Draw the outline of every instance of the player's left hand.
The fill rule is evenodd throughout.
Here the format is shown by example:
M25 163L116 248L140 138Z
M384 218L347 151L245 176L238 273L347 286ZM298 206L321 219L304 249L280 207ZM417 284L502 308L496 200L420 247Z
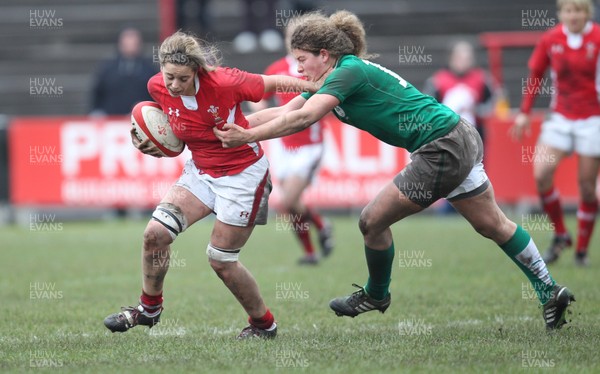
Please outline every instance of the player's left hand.
M249 143L249 138L246 129L233 123L227 123L220 129L214 126L213 131L216 137L221 141L224 148L233 148L245 144Z
M135 128L131 128L130 133L133 145L139 150L143 153L159 158L163 157L164 155L149 139L143 140L145 141L140 141L137 135Z

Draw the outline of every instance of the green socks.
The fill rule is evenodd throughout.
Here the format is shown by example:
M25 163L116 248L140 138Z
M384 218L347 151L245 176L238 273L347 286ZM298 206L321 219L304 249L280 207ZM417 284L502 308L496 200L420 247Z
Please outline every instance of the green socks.
M517 226L516 232L507 242L500 246L505 253L517 264L530 281L539 298L540 302L544 304L549 300L553 286L555 282L551 276L543 260L540 255L538 250L530 235L521 227Z
M533 287L536 292L541 303L544 304L549 300L555 282L552 278L535 244L528 233L522 227L518 226L516 232L507 242L500 246L503 250L523 272L531 282ZM382 300L388 295L395 250L393 242L391 246L384 250L375 250L365 246L365 254L369 273L369 277L365 289L366 293L376 300Z
M365 245L365 254L369 273L369 277L366 286L364 287L367 294L376 300L383 300L388 295L395 250L393 242L388 249L382 250L376 250L369 248Z

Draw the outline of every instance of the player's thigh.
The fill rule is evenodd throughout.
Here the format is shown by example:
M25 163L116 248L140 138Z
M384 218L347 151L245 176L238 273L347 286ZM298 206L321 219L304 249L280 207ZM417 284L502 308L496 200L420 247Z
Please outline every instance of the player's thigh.
M514 233L516 225L507 218L497 204L493 190L492 184L486 184L486 189L479 194L462 199L450 201L454 208L481 234L492 239L498 243L503 243L509 240Z
M167 192L161 201L161 204L171 204L178 208L185 218L188 226L211 214L212 210L195 196L190 190L178 185L173 185Z
M585 201L595 201L597 198L597 180L600 167L600 157L589 157L580 155L578 162L578 181L581 198Z
M210 244L215 247L227 250L234 250L242 248L246 243L254 228L254 226L249 226L245 227L232 225L216 220L210 238Z
M540 142L536 145L533 157L533 161L534 179L539 180L551 177L555 172L560 162L570 154L566 151L550 145L544 144Z
M161 248L173 242L177 236L186 230L190 225L211 213L210 209L196 198L189 190L177 185L173 185L169 189L152 214L152 219L150 219L144 232L144 243L146 249L157 248Z
M400 191L395 183L391 182L386 185L368 205L363 209L360 219L361 230L364 233L370 231L380 231L390 226L394 223L410 215L414 214L423 210L424 208L409 199L404 193Z
M188 160L185 164L180 177L169 189L161 201L162 208L168 210L174 210L173 215L182 214L185 219L182 223L184 227L182 231L195 222L211 214L213 210L211 205L214 201L214 196L208 184L202 180L199 172L192 160Z
M285 179L280 182L282 193L282 203L284 207L291 208L296 208L300 201L302 194L306 188L310 185L310 180L297 175L291 175Z
M596 181L598 174L600 170L600 157L592 157L584 156L580 155L578 163L578 173L580 181Z

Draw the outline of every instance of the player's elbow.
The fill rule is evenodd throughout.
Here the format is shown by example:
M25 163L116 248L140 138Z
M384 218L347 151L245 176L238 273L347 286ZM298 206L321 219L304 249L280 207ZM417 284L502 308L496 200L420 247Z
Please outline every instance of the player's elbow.
M298 114L300 114L298 122L298 129L299 127L301 131L309 127L313 124L319 120L319 118L311 112L303 110Z

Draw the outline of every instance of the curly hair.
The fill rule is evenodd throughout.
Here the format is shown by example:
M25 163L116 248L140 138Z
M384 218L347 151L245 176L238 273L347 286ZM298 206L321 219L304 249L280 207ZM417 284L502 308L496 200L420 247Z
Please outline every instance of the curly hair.
M367 54L366 34L362 23L356 15L346 10L334 12L329 18L320 12L311 12L299 17L295 20L296 28L291 39L291 45L292 49L299 49L318 54L321 49L325 49L333 56L337 57L348 54L352 54L362 58L372 58L377 56L372 54Z

